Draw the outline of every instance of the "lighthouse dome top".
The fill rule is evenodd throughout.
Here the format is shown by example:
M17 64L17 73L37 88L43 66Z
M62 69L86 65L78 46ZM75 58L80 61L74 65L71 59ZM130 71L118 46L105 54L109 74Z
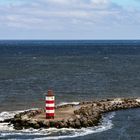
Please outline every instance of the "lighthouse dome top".
M53 90L48 90L47 96L54 96L54 94Z

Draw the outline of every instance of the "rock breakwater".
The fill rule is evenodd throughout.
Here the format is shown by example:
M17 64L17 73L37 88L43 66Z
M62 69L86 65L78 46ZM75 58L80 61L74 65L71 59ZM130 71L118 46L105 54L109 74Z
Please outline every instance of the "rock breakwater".
M31 110L20 113L15 115L14 118L5 120L2 122L0 123L7 122L10 124L13 124L14 128L18 130L30 128L38 129L41 128L48 128L52 127L59 128L75 128L79 129L82 127L89 127L98 125L101 119L103 114L108 112L120 110L125 109L136 108L140 107L140 99L138 98L117 98L113 99L106 99L98 101L82 102L81 102L77 105L70 104L59 106L56 107L56 114L55 119L48 119L50 120L45 119L45 109Z

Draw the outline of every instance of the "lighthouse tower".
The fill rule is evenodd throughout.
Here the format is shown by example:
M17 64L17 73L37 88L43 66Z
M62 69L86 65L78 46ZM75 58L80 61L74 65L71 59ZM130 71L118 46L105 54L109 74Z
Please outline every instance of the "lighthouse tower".
M52 90L48 90L48 92L46 98L46 119L54 119L55 109L55 98L54 94Z

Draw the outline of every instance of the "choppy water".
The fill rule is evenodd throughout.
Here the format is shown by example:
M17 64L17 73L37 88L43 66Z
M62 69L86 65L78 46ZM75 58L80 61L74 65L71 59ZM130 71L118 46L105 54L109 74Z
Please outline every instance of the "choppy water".
M140 97L140 41L0 41L0 113L1 111L0 117L3 118L7 115L7 116L11 115L11 111L21 110L25 110L31 108L39 108L44 106L44 98L46 91L50 88L54 90L56 95L57 103L68 102L76 102L85 100L98 99L112 97ZM75 130L64 130L56 131L55 129L51 130L42 130L38 131L28 130L28 132L15 132L9 125L8 130L1 131L3 130L1 129L8 126L1 126L0 134L0 138L23 139L28 139L41 138L47 139L58 136L59 138L82 139L101 139L105 138L108 139L129 139L127 140L136 139L140 139L139 120L140 109L136 109L134 110L122 111L111 114L107 114L102 121L102 124L97 128L91 128L77 131ZM4 111L10 111L5 114ZM81 135L83 137L77 137Z

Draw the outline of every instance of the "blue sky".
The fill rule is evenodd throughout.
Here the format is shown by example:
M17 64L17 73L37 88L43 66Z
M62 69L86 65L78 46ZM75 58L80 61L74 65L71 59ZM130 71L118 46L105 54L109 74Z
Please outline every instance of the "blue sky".
M0 0L0 39L140 39L140 0Z

